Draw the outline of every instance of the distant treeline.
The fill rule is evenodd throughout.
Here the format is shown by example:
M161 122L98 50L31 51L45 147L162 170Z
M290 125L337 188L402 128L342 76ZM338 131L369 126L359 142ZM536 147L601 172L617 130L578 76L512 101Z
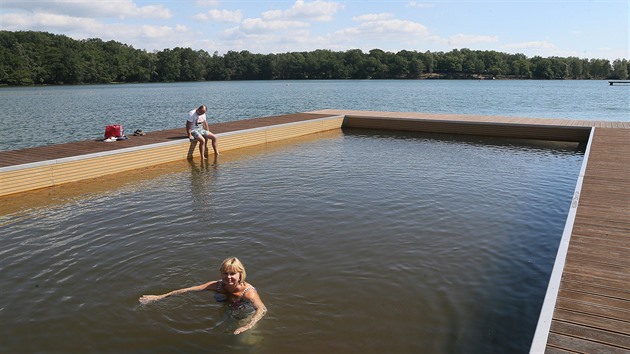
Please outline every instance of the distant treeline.
M366 53L359 49L338 52L320 49L309 52L291 52L279 54L255 54L248 51L230 51L223 55L211 54L205 51L179 47L152 52L136 49L131 46L114 41L105 42L99 39L75 40L68 37L44 32L22 31L16 32L0 31L0 85L69 84L199 81L301 79L402 79L447 78L580 79L627 79L630 68L630 60L618 59L612 63L605 59L582 59L575 57L528 57L522 54L508 54L495 51L483 51L464 49L456 49L449 52L423 52L403 50L395 53L374 49Z

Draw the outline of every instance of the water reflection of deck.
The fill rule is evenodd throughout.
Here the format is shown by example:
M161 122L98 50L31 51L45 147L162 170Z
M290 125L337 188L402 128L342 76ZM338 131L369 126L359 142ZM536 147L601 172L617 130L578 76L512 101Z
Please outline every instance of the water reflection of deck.
M547 294L532 346L531 352L629 352L630 346L630 122L617 122L411 113L324 110L320 111L215 124L210 129L218 133L224 146L236 148L319 130L338 129L341 125L382 129L420 130L447 133L505 136L556 140L590 141L587 152L586 167L581 173ZM95 177L87 172L106 164L106 171L111 173L187 157L188 144L182 128L157 132L114 143L86 141L12 151L0 152L0 196L58 184L51 176L56 174L66 182ZM246 131L237 139L229 134ZM66 166L58 171L53 171L56 164ZM284 126L274 131L266 129L274 126ZM41 179L53 180L50 184L42 183ZM126 154L128 162L120 157Z

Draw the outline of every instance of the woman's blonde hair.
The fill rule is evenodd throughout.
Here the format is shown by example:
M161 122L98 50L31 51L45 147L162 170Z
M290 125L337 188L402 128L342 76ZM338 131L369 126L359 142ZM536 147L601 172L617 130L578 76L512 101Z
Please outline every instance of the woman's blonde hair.
M245 269L243 265L238 258L234 257L229 257L224 260L221 265L220 270L221 273L229 272L233 272L240 273L239 284L245 284L246 273Z

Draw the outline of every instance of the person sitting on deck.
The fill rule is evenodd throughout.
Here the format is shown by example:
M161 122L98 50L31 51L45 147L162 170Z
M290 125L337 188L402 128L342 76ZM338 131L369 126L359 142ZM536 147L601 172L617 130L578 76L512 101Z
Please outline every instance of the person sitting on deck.
M211 140L215 156L219 154L217 143L217 136L209 131L209 127L206 118L207 106L202 105L196 109L189 112L186 123L186 130L189 140L192 142L199 141L199 149L202 160L206 159L207 157L205 153L207 146L207 140Z

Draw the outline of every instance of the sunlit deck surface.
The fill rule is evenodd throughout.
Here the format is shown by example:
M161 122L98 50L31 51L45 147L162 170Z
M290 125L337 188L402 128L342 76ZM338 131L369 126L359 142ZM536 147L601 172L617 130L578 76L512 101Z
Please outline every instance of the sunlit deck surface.
M530 351L554 353L577 352L585 353L608 352L613 353L630 352L630 122L616 122L463 115L335 110L322 110L310 112L243 120L210 125L214 133L223 133L318 119L339 115L344 116L343 125L379 129L423 130L446 133L511 136L511 132L548 140L587 139L591 128L595 128L587 155L588 159L582 178L581 188L576 191L571 208L575 208L575 215L563 264L550 311L541 313L541 319L548 315L548 326L539 326ZM141 137L131 136L129 140L110 143L95 141L84 141L12 151L0 152L0 167L14 171L22 164L31 165L51 160L186 139L184 128L147 133ZM573 131L562 127L578 128Z
M111 143L105 143L99 140L81 141L9 151L0 151L0 168L5 167L70 157L87 154L111 151L172 141L187 139L185 128L149 132L142 136L133 136L131 132L127 132L128 140L123 140ZM315 119L330 116L319 114L297 113L295 114L249 119L223 123L211 124L211 131L218 134L228 132L274 125Z

